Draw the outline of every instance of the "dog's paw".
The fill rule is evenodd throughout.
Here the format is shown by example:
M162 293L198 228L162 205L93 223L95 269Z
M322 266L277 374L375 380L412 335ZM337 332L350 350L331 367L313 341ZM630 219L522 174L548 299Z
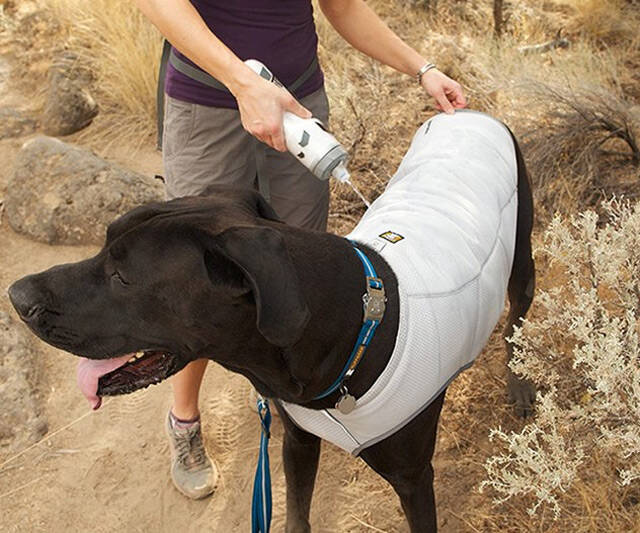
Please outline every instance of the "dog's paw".
M536 396L536 386L530 381L519 377L509 370L508 373L508 390L510 402L515 404L515 410L517 415L524 418L532 416L534 412L534 407Z

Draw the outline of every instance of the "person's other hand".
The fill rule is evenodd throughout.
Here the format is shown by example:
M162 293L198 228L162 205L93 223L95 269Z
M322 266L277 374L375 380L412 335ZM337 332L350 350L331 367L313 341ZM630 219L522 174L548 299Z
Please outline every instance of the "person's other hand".
M461 85L436 69L431 69L424 74L421 79L421 84L427 93L435 99L436 103L436 108L449 114L453 113L455 109L465 108L466 104L466 100Z
M313 115L304 107L287 91L256 75L252 78L250 83L245 86L243 90L236 94L242 124L245 130L262 142L281 152L287 151L283 129L283 112L288 111L303 118L309 118Z

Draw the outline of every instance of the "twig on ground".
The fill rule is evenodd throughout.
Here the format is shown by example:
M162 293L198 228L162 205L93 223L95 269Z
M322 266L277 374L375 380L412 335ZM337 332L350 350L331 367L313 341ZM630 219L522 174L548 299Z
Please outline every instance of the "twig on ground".
M355 223L358 223L360 219L351 215L350 215L343 213L330 213L332 214L328 214L329 218L336 218L341 219L348 220Z
M367 523L363 521L353 514L350 516L360 524L373 531L380 533L389 533L386 531L378 528Z
M44 476L41 476L28 482L8 492L1 494L0 495L0 499L7 497L27 487L40 481Z
M358 145L362 142L364 138L366 133L366 129L362 120L351 98L347 98L347 101L350 107L357 122L360 133L357 138L353 140L349 149L350 154L352 159L355 159L356 149Z
M3 468L8 464L15 460L34 448L35 448L45 441L50 439L74 425L95 412L93 411L88 411L68 424L50 434L45 435L44 437L35 443L29 446L20 452L1 463L0 464L0 474L7 472ZM111 400L110 398L103 402L103 407L107 405Z
M555 38L540 44L519 46L518 49L519 52L525 55L539 53L544 53L552 50L558 48L566 48L570 46L570 42L567 38L562 37L559 31Z
M465 518L461 515L456 513L451 510L448 510L448 513L462 522L467 526L473 531L476 533L482 533L475 527Z

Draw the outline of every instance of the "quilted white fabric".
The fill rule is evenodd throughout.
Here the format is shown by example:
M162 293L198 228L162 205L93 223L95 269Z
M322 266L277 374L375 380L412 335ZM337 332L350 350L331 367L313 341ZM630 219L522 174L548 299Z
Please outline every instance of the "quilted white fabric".
M300 427L354 454L397 431L428 406L459 372L468 367L482 350L503 309L514 254L517 206L517 168L513 140L503 124L484 114L468 111L437 115L419 128L403 161L384 192L371 206L348 238L371 247L380 253L397 275L400 296L399 327L396 344L387 367L367 392L358 400L356 410L346 415L334 409L314 410L287 403L283 404L287 412Z

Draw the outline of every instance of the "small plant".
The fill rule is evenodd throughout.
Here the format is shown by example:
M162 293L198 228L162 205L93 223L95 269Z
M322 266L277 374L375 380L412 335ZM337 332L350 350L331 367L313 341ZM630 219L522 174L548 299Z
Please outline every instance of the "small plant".
M488 478L481 485L494 491L498 503L517 497L525 497L531 514L548 505L558 517L562 509L564 495L571 486L597 472L608 478L616 475L619 486L627 486L640 478L640 343L640 204L614 199L603 203L601 216L591 210L566 218L556 215L545 234L538 254L538 264L545 264L549 271L550 287L536 295L534 318L527 319L510 340L516 348L511 366L514 371L535 382L540 387L536 419L518 432L491 431L491 438L501 451L486 461L485 466Z
M590 86L585 84L578 88L567 82L565 86L530 80L523 83L523 89L529 96L530 102L546 110L546 120L530 131L525 152L532 163L531 170L538 203L549 212L569 207L594 206L606 195L623 194L632 197L637 197L637 170L640 165L640 117L632 102L621 95L619 89L595 85ZM618 174L611 173L612 167L620 170ZM621 174L629 179L620 179Z

